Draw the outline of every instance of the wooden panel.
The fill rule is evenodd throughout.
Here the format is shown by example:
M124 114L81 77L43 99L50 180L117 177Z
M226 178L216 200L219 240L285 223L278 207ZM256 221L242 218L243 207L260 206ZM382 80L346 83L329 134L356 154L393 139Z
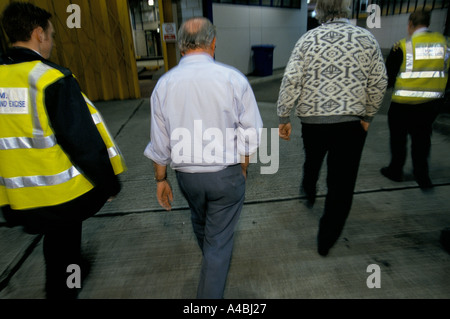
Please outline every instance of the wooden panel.
M97 0L93 1L83 0L29 0L29 2L47 10L53 15L51 20L55 28L55 44L51 59L54 62L70 69L77 78L83 91L93 101L101 100L130 99L140 98L140 93L137 70L128 4L127 0ZM67 19L73 13L66 10L70 4L77 4L80 8L81 28L68 28ZM0 10L2 11L10 1L1 1Z

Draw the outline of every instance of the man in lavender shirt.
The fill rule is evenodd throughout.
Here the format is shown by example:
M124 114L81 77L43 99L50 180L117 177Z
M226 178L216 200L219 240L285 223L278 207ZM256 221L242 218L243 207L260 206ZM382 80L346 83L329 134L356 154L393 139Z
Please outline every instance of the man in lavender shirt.
M234 232L244 203L247 168L250 162L250 156L256 152L260 142L260 136L263 124L252 89L245 76L232 67L214 61L216 37L215 27L208 19L199 17L187 20L181 25L178 35L178 44L182 57L179 64L160 78L151 96L151 139L143 154L153 161L158 201L163 208L170 211L173 198L172 188L167 180L167 165L175 170L178 184L190 207L193 229L203 255L201 274L196 298L218 299L223 298L232 252Z

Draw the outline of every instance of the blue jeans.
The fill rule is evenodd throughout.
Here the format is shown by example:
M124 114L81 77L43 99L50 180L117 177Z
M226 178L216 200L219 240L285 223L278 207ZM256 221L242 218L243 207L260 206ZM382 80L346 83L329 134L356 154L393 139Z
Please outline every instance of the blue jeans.
M243 205L245 197L245 179L240 165L235 165L218 172L210 173L188 173L176 172L177 180L180 188L190 207L193 229L202 252L203 256L201 272L197 294L198 299L219 299L223 298L224 291L232 254L234 233Z

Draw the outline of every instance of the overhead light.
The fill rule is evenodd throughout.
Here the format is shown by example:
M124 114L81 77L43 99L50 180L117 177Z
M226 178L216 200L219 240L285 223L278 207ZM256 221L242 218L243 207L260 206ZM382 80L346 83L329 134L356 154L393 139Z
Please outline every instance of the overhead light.
M148 4L149 6L153 6L154 4L154 0L148 0Z

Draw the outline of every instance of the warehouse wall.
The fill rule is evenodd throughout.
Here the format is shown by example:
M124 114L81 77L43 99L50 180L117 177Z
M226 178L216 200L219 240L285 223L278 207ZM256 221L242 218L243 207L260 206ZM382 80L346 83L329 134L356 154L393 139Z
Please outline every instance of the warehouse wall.
M302 0L302 9L291 9L254 6L233 5L223 4L213 4L213 15L214 23L217 28L217 38L216 59L221 62L232 65L245 74L249 74L253 72L254 67L252 61L252 51L251 47L254 45L275 45L273 56L273 69L284 68L297 41L307 30L307 9L306 0Z
M54 62L70 69L76 76L84 93L93 101L101 100L128 99L140 98L140 94L128 5L127 0L29 0L27 1L49 11L53 16L51 20L56 30L55 45L51 59ZM0 11L3 12L4 8L12 1L8 0L1 0L0 5ZM79 5L79 10L68 10L71 4ZM80 23L78 28L76 22Z

